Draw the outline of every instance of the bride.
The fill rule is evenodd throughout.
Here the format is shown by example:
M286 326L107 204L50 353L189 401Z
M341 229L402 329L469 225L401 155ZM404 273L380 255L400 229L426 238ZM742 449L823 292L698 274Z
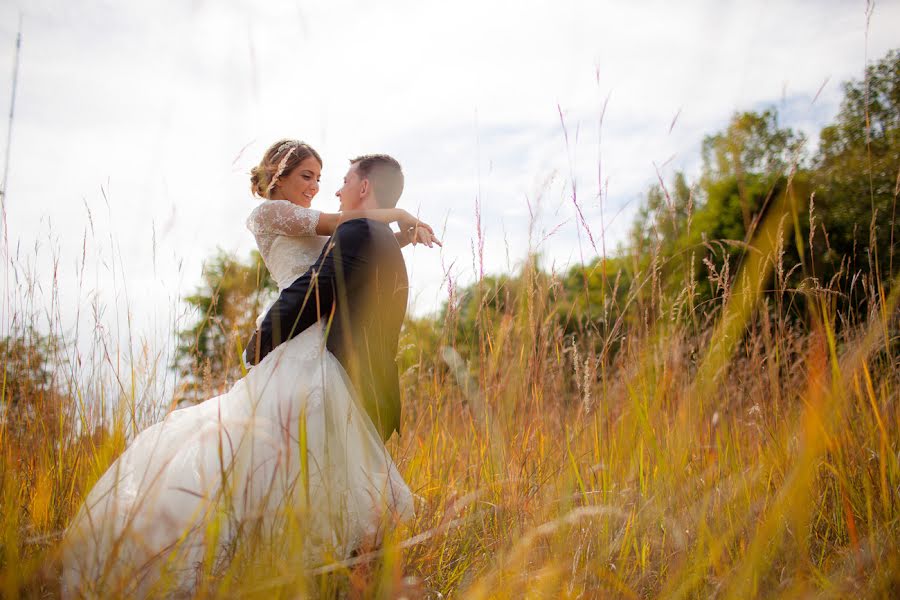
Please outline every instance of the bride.
M344 558L366 541L376 541L385 527L413 516L412 496L337 359L324 346L322 324L317 324L277 347L225 393L193 406L173 411L160 422L142 431L94 485L66 532L62 560L63 597L95 595L145 596L158 593L189 593L197 588L201 571L226 565L237 541L251 532L272 544L302 544L303 562L310 565L328 558ZM268 269L282 291L318 259L327 239L343 221L360 217L399 225L398 243L438 243L431 228L401 209L383 209L327 214L309 208L318 190L322 160L312 147L294 140L282 140L272 145L251 175L252 192L265 200L246 219ZM294 534L277 536L288 529Z

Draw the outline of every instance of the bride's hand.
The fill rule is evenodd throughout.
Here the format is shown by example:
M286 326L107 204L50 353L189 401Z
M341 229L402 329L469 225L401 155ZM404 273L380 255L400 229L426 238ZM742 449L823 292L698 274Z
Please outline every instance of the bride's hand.
M429 248L436 244L442 246L441 241L430 231L430 227L424 224L410 226L401 230L400 235L403 241L400 245L411 244L426 244Z
M415 238L412 243L414 244L421 243L426 244L430 249L435 244L442 247L441 241L431 231L421 227L414 229Z
M433 236L434 236L434 231L428 224L420 220L413 215L403 209L400 217L397 221L398 225L401 231L406 231L411 228L423 229Z
M396 220L406 244L410 243L414 245L421 243L431 247L435 244L442 246L441 242L436 236L431 226L415 217L407 211L401 209L400 217Z

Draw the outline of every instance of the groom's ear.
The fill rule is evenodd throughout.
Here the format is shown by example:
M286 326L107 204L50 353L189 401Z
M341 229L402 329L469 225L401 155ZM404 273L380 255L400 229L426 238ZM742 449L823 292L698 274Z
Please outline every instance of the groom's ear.
M361 199L365 199L371 191L371 181L367 178L363 178L360 185L360 190L359 194Z

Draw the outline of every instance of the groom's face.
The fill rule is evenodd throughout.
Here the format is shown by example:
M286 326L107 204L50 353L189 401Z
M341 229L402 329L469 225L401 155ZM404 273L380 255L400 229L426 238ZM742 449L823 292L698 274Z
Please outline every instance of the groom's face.
M343 211L357 209L361 203L364 187L368 182L360 178L356 164L352 164L344 178L342 187L336 192L336 196L340 199L340 210Z

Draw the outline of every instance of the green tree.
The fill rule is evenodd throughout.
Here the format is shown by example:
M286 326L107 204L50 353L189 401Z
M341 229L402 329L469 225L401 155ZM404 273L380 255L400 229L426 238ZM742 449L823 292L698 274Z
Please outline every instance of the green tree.
M745 112L735 114L724 131L705 137L702 144L703 171L700 182L703 205L697 220L698 234L748 242L756 222L774 194L782 190L791 171L801 163L805 136L790 129L779 127L776 109L771 108L761 112Z
M559 325L566 334L582 333L591 330L607 335L611 329L617 326L616 322L629 308L629 295L632 291L633 275L627 257L618 256L605 259L597 258L587 265L577 265L570 268L562 279L561 284L549 300L554 307Z
M658 289L646 289L649 295L675 295L695 280L698 302L712 298L721 284L734 272L759 222L776 196L785 192L789 175L795 185L803 184L807 175L795 169L802 161L803 134L779 126L776 110L768 109L762 112L735 113L723 131L705 137L702 144L703 167L699 180L693 184L679 171L668 186L654 185L648 192L632 230L632 250L637 271L658 273Z
M175 355L174 367L183 379L180 398L196 401L234 381L242 375L240 356L244 344L254 329L256 318L274 296L277 289L257 251L253 251L245 263L235 256L220 250L204 267L202 283L194 294L183 299L192 310L195 320L178 334L179 342Z
M657 290L650 286L641 286L636 299L643 305L652 304L657 293L662 287L668 292L674 292L683 287L684 276L691 271L690 260L690 244L697 243L693 221L698 199L696 185L692 186L682 172L676 172L670 185L664 187L659 184L650 187L632 226L630 255L631 273L657 273Z
M644 200L640 207L631 232L632 250L637 254L649 256L656 250L667 256L673 254L689 233L690 221L696 200L695 192L683 172L676 172L670 185L665 188L658 184L650 187Z
M832 295L835 308L855 306L871 297L875 274L886 285L898 271L897 199L900 192L900 51L894 50L866 69L863 79L846 82L841 109L834 122L822 129L818 150L809 162L803 154L804 136L779 125L776 110L736 113L722 131L705 137L702 146L703 167L700 178L692 184L679 172L668 186L655 185L649 190L630 235L636 272L652 273L661 283L653 292L677 292L689 279L697 282L697 302L713 298L735 273L760 222L781 194L789 194L791 214L784 224L786 231L778 288L798 289L808 276L839 293ZM797 307L803 307L803 296L797 296Z
M887 283L898 268L897 251L898 238L896 205L900 183L900 50L892 50L881 60L867 67L863 79L850 81L844 84L844 98L835 122L822 130L818 152L815 158L814 182L816 191L815 204L821 222L829 237L819 236L819 270L827 276L841 269L843 261L845 271L868 270L870 257L873 270L877 268L883 282Z
M61 412L68 406L68 401L57 378L59 371L59 357L64 347L63 340L57 336L40 334L33 324L22 325L15 322L10 334L0 339L0 417L0 430L5 429L15 434L38 431L43 435L58 437L60 432Z

